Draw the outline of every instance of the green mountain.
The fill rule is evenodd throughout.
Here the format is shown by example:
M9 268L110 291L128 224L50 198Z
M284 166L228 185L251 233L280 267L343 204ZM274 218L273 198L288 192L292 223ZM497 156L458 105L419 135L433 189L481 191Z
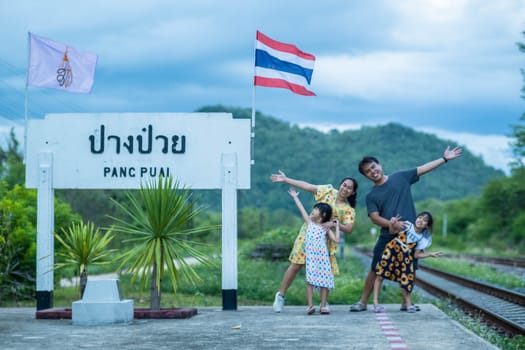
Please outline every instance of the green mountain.
M454 142L441 139L432 134L419 132L400 124L392 123L383 126L369 127L341 132L333 130L327 134L311 128L300 128L296 125L256 112L254 159L251 175L251 190L239 190L238 199L239 208L249 206L274 210L279 208L294 210L293 203L288 197L286 185L272 183L269 178L272 173L282 170L290 177L307 181L314 184L332 184L337 187L341 179L347 176L355 178L359 182L358 197L358 205L363 205L365 195L371 187L371 182L365 179L358 171L358 162L366 155L374 156L379 159L386 173L418 166L440 157L447 146L457 146ZM467 148L463 146L463 155L459 159L444 165L427 175L423 176L413 188L414 199L418 201L429 198L448 200L478 195L488 180L504 176L503 172L485 164L481 158L472 154ZM231 112L235 118L251 118L251 110L247 109L218 106L201 107L197 112ZM221 200L220 191L202 191L204 203L212 209L220 210Z

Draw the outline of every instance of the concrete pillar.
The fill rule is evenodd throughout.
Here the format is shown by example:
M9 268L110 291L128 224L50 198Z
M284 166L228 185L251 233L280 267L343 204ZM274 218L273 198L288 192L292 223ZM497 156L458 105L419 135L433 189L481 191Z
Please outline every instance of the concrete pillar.
M237 288L238 284L237 255L237 157L234 152L233 154L222 154L221 166L222 168L222 284L223 310L237 310Z
M53 285L54 273L53 269L54 261L54 201L53 174L53 153L43 152L38 155L39 169L39 174L37 192L37 234L36 289L37 310L47 309L53 307Z

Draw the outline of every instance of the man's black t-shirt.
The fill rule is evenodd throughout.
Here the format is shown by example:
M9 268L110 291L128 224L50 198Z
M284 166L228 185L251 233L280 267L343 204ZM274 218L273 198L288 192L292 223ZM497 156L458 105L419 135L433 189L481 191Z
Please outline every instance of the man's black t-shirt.
M373 187L366 196L366 202L368 214L374 212L378 212L380 216L388 220L394 216L401 215L401 221L406 221L415 222L416 214L415 207L411 191L411 185L419 180L417 173L417 167L413 169L398 171L389 175L387 181L381 185ZM381 228L381 235L391 237L388 228Z

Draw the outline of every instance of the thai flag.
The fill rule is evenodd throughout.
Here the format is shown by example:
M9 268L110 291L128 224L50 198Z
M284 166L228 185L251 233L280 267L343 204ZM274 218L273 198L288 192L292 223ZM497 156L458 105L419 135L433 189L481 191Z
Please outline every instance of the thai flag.
M297 94L308 96L315 96L314 92L308 90L311 81L315 60L315 56L300 50L294 45L278 42L257 31L256 36L255 65L255 69L254 86L260 86L282 88L286 88Z

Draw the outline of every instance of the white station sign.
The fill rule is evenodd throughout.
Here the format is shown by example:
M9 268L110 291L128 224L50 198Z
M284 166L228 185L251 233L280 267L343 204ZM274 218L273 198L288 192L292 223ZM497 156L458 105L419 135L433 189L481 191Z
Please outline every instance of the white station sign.
M141 184L160 176L172 176L182 184L193 189L221 189L221 159L224 154L236 154L237 182L237 189L250 189L251 142L250 119L237 119L228 113L83 113L81 114L47 114L44 119L29 120L27 125L26 182L26 188L38 188L40 160L44 156L51 159L52 167L52 187L59 189L139 189Z

